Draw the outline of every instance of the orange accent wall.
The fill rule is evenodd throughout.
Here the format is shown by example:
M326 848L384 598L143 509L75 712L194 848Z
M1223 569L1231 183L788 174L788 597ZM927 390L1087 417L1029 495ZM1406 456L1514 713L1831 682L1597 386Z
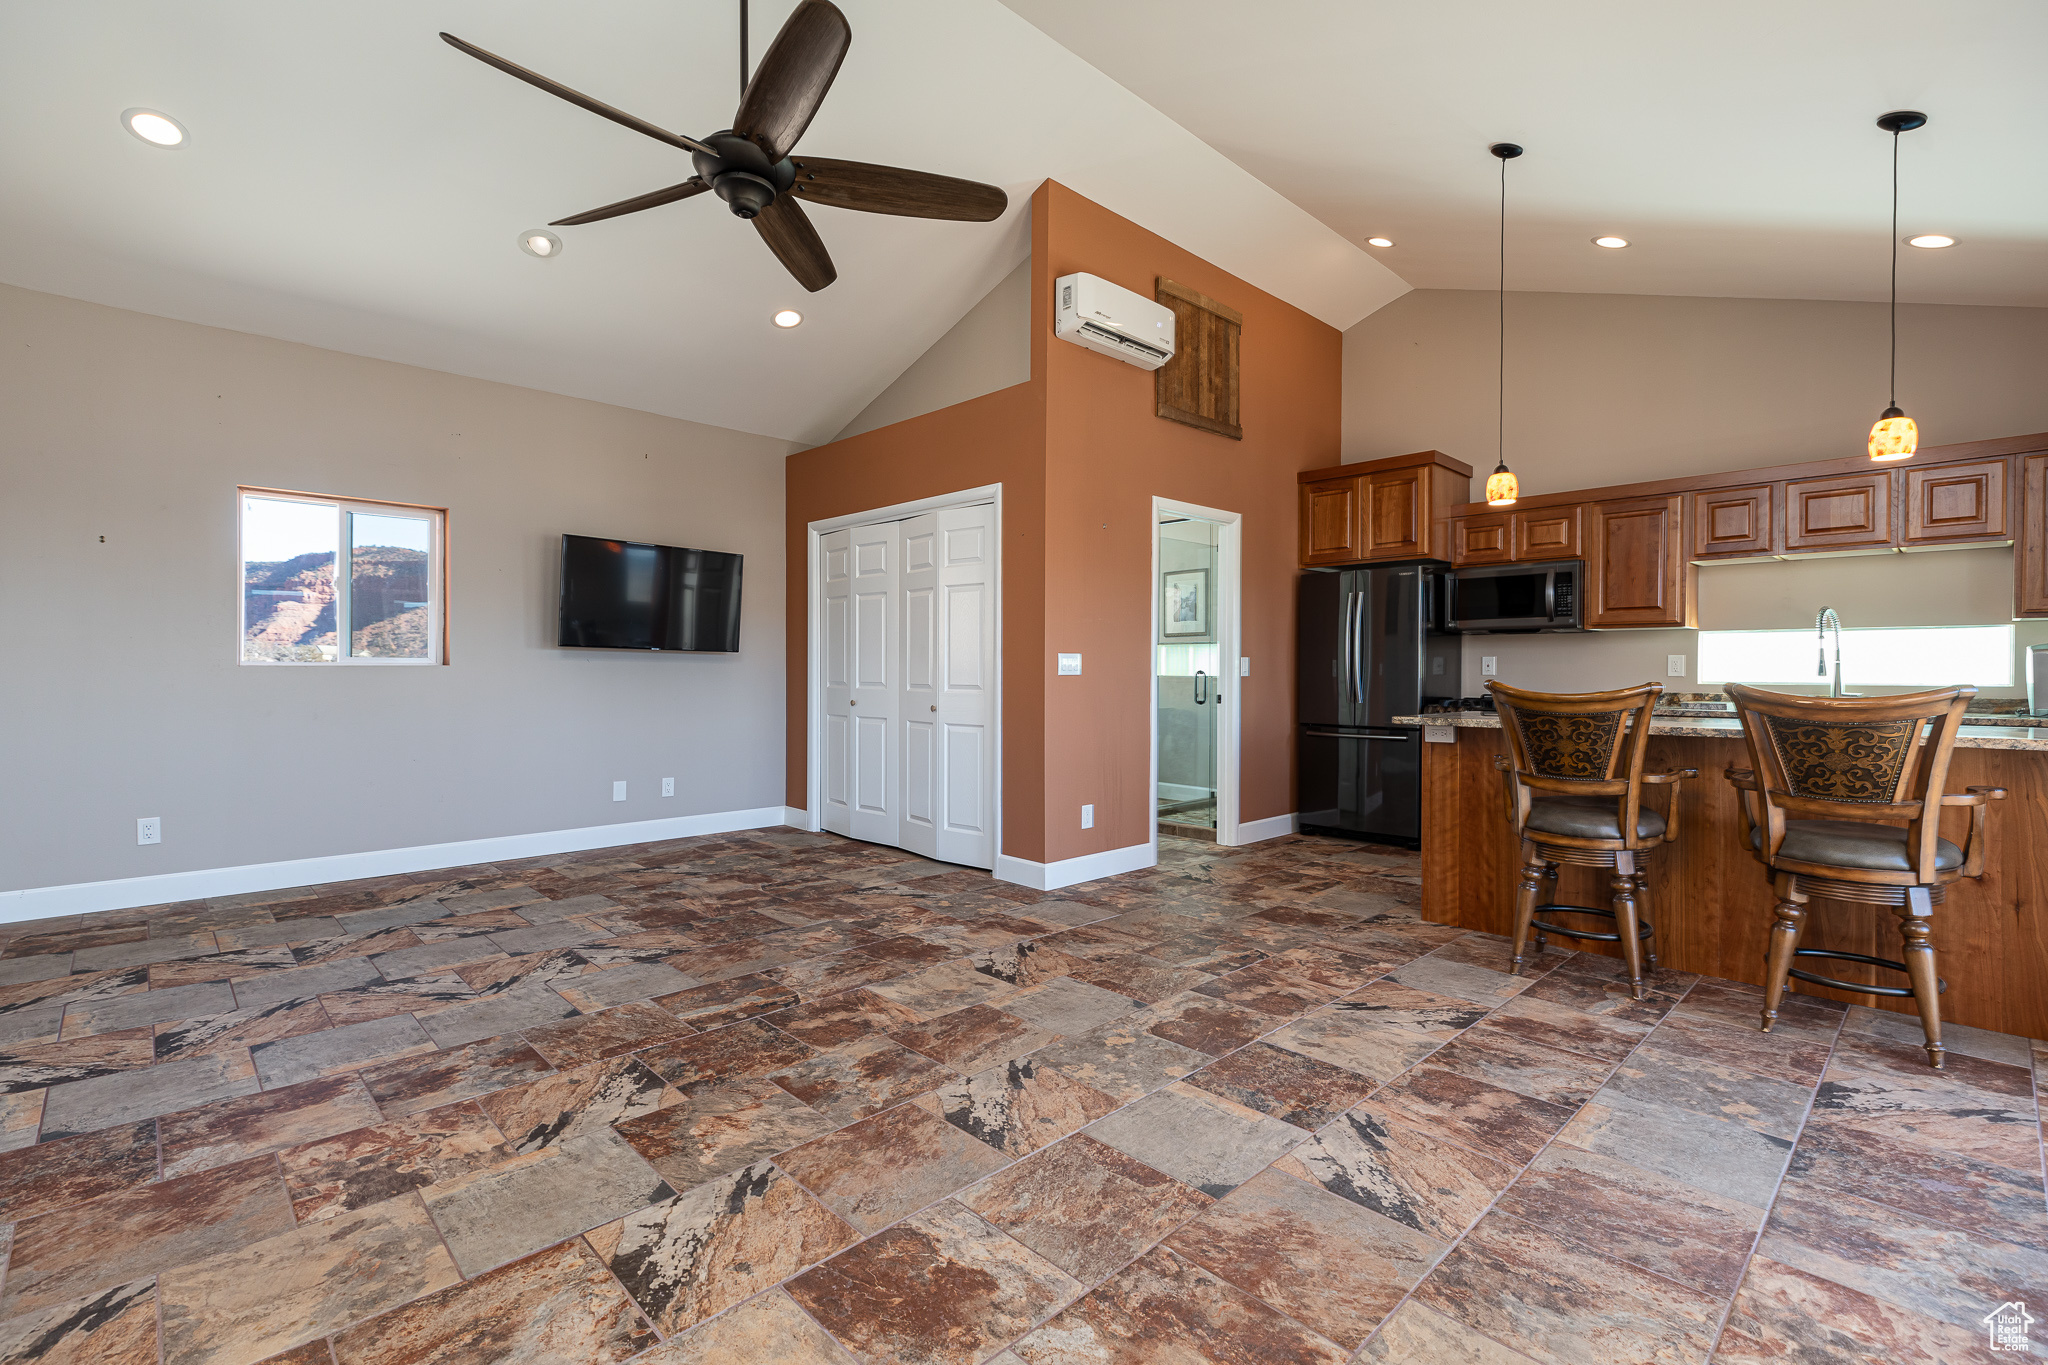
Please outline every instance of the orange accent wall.
M1339 462L1342 336L1338 331L1050 180L1033 197L1031 381L791 457L788 462L788 804L806 804L808 523L993 482L1003 482L1003 854L1042 863L1147 842L1155 815L1150 781L1152 496L1166 496L1243 516L1243 646L1253 673L1222 684L1242 687L1241 820L1285 815L1293 810L1294 586L1296 576L1296 472ZM1235 441L1156 417L1152 374L1052 338L1051 282L1073 271L1091 272L1149 297L1163 274L1243 312L1241 417L1246 439ZM1057 677L1055 654L1079 651L1085 660L1082 677ZM1078 827L1083 803L1096 805L1095 829Z

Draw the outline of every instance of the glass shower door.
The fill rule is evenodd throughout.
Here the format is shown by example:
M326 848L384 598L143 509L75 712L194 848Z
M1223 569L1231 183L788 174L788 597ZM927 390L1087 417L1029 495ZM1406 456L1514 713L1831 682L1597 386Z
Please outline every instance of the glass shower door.
M1200 838L1215 837L1217 762L1221 686L1214 597L1219 556L1217 526L1211 523L1181 518L1162 518L1157 530L1160 571L1160 633L1157 642L1158 785L1155 799L1161 831Z

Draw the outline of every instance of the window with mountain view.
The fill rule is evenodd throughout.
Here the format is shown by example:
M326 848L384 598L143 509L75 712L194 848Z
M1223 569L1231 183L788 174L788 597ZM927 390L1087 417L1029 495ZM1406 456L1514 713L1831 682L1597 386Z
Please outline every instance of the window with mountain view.
M244 489L240 491L242 604L241 662L269 664L430 664L440 662L442 601L441 549L445 514L438 509Z

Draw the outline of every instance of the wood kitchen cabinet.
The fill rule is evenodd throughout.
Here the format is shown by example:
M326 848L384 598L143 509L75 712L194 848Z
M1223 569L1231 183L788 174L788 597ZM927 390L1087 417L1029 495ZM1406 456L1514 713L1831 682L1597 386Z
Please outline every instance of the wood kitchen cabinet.
M1892 492L1893 471L1875 470L1868 473L1792 480L1784 484L1786 523L1784 550L1790 554L1886 547L1893 542Z
M1306 472L1298 476L1301 489L1301 558L1304 566L1321 567L1394 559L1452 559L1456 547L1450 509L1469 496L1470 468L1433 450L1404 456Z
M2014 552L2016 581L2014 615L2023 618L2048 617L2048 453L2023 455L2018 462L2019 504L2017 511L2018 530Z
M1779 548L1776 532L1776 484L1760 484L1697 492L1692 495L1693 557L1699 559L1766 556L1776 553Z
M1904 483L1904 526L1901 545L1910 546L1973 539L2004 539L2007 535L2007 503L2008 461L2000 459L1917 468L1907 467L1899 471Z
M1580 506L1570 506L1518 511L1513 514L1513 558L1520 561L1537 561L1581 558Z
M1512 518L1505 511L1454 518L1452 524L1452 562L1456 564L1478 564L1506 562L1514 558L1512 535Z
M1693 573L1683 537L1684 496L1672 495L1594 503L1588 510L1590 548L1585 623L1590 628L1645 627L1688 627L1694 624Z
M1362 480L1354 476L1307 481L1301 485L1301 560L1305 567L1354 563L1363 559L1361 529Z

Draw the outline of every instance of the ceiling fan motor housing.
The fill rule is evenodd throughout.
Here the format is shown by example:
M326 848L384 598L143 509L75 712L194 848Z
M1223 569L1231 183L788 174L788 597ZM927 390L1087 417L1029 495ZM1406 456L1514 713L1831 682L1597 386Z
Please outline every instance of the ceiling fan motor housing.
M704 138L702 142L715 150L716 156L699 151L691 155L697 173L729 207L734 215L744 219L753 219L793 184L796 172L788 158L771 163L757 144L727 129Z

